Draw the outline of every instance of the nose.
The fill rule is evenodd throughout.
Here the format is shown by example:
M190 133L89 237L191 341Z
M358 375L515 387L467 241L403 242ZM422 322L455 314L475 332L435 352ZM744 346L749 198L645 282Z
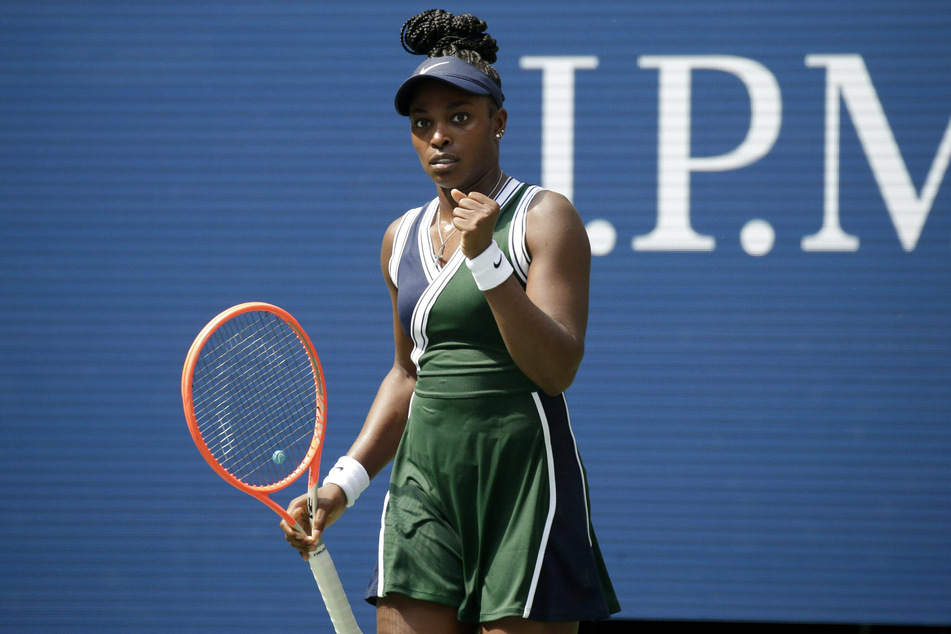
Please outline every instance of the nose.
M444 147L450 143L451 139L442 126L436 126L433 132L430 142L433 147Z

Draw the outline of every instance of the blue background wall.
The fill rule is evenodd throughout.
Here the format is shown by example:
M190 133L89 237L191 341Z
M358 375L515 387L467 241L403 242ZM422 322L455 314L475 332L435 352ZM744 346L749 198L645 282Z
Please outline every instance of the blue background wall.
M621 618L854 623L951 624L951 193L945 172L913 249L902 247L851 112L842 105L838 172L841 227L861 240L854 252L810 252L801 243L823 225L827 71L805 65L807 55L851 54L862 58L916 191L923 187L951 117L951 7L945 2L586 2L551 0L444 5L484 17L497 40L510 120L503 146L503 168L524 181L541 181L542 72L519 67L522 56L597 56L598 68L576 71L573 199L586 222L607 221L618 240L594 260L587 357L568 399L591 481L594 520L624 608ZM322 357L330 398L325 464L346 450L391 359L389 307L378 264L379 242L390 219L433 196L408 141L407 123L392 111L392 92L417 63L398 46L401 22L431 3L175 2L3 2L0 13L0 626L83 630L238 631L310 624L329 631L309 571L281 539L273 513L220 481L201 459L186 430L179 394L180 369L191 340L208 319L232 304L259 298L285 307L308 329ZM637 65L644 56L727 55L754 60L769 70L781 90L781 129L770 151L743 169L691 174L690 217L694 230L717 241L710 252L635 251L630 244L658 223L659 71ZM751 97L736 75L718 71L693 72L691 156L726 154L743 140L750 123ZM358 599L372 569L383 477L327 536L362 626L372 630L373 611ZM768 221L776 240L765 256L748 255L739 234L752 218Z

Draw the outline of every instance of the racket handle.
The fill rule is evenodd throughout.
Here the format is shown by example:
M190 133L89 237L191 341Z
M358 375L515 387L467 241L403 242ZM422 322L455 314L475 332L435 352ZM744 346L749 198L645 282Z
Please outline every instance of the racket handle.
M336 633L341 634L362 634L358 626L335 567L322 538L317 545L317 550L309 554L309 563Z

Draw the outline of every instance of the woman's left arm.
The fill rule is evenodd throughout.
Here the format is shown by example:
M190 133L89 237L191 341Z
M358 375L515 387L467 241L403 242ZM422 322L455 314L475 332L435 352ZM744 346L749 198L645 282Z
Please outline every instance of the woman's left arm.
M588 313L589 285L591 255L589 239L582 221L572 204L562 195L547 191L537 195L527 213L526 240L532 259L525 290L513 275L494 288L484 292L510 354L520 369L547 394L559 394L571 385L583 357ZM469 257L466 246L475 251L483 242L486 223L480 227L468 225L474 232L463 236L463 251ZM462 202L463 207L475 206Z

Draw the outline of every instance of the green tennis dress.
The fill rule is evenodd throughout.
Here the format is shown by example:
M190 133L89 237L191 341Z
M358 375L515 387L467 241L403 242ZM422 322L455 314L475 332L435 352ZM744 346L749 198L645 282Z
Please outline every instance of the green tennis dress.
M389 273L398 289L398 311L403 327L415 343L412 357L419 373L406 428L395 458L383 513L377 569L366 595L370 602L391 592L458 608L459 620L483 623L511 616L550 621L600 620L620 610L590 522L586 476L571 429L564 395L548 396L520 371L508 353L483 293L477 288L459 250L442 269L436 262L429 229L439 206L436 200L404 214L395 238ZM497 197L501 210L494 236L524 286L531 258L525 245L525 218L530 201L540 190L510 179Z

